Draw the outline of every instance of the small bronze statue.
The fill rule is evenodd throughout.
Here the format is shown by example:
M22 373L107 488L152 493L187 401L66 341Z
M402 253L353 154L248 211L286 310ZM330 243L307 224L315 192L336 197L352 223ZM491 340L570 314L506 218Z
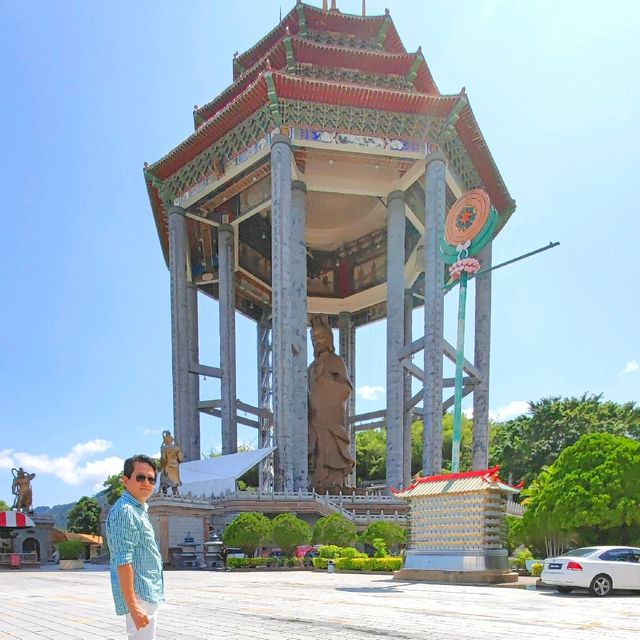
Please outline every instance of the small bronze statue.
M18 469L12 468L13 481L12 484L12 493L15 497L12 509L29 513L33 513L32 503L33 497L31 485L31 480L36 477L36 473L30 474L26 473L22 467Z
M355 462L350 452L350 442L347 426L347 404L353 389L344 360L335 353L332 330L327 322L321 317L316 317L311 320L311 332L314 349L314 360L308 370L309 400L309 485L319 492L334 487L344 487L345 480L354 467Z
M179 488L182 484L180 478L179 465L184 459L183 454L178 444L175 443L172 434L168 431L163 431L163 443L161 447L160 468L160 492L167 496L167 488L171 486L174 497L179 495Z

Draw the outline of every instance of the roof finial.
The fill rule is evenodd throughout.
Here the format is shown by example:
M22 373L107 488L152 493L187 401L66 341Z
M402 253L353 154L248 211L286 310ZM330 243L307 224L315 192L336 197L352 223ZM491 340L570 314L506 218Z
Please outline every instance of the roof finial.
M362 0L362 15L363 17L366 16L366 0Z

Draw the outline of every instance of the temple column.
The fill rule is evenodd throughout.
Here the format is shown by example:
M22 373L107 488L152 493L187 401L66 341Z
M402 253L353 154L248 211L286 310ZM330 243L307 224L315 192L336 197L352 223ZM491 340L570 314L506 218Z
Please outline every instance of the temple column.
M191 365L199 363L198 309L197 287L189 282L187 289L188 342L189 360L189 365ZM197 452L196 460L200 458L200 412L198 408L200 397L200 384L199 374L195 373L189 373L189 432L195 435L194 447Z
M425 272L424 338L424 370L425 374L423 408L424 433L423 452L423 475L431 475L440 473L442 466L442 404L444 293L444 264L440 256L439 243L443 232L446 206L446 159L442 152L435 150L426 156L424 264Z
M277 447L275 481L276 490L307 490L308 481L307 332L306 252L305 239L306 215L305 211L306 189L305 184L297 180L292 184L292 154L289 137L277 133L271 141L272 244L273 340L273 397L276 441Z
M258 370L258 405L260 409L272 411L272 370L271 319L269 313L265 310L257 324ZM273 455L269 455L260 462L259 471L259 491L269 492L273 491ZM259 415L259 421L258 447L262 449L273 445L273 420Z
M412 439L412 431L411 431L413 411L411 407L412 391L412 378L411 373L403 367L403 480L403 487L407 488L411 485ZM404 344L407 345L413 341L412 333L413 307L413 291L407 288L404 293Z
M473 446L472 469L488 469L489 413L490 346L491 336L491 299L492 273L488 272L475 277L475 332L474 365L479 370L483 380L475 386L473 397ZM491 268L492 260L492 246L490 242L477 256L483 270Z
M221 409L222 431L222 455L237 452L236 384L235 310L234 253L234 229L230 224L224 223L218 227L219 290L220 367L222 371L221 386L222 405Z
M199 433L194 433L190 413L190 393L189 350L188 337L189 333L188 312L186 219L184 209L177 207L170 207L168 211L170 287L171 301L173 402L174 412L174 437L181 447L187 460L200 459Z
M284 229L288 230L288 237L284 247L285 264L289 265L286 301L292 293L288 316L290 325L292 369L290 373L292 393L290 400L294 435L293 487L295 491L308 489L308 389L307 336L308 327L307 314L307 275L306 230L306 184L297 180L292 182L292 205L290 214L286 219Z
M387 206L387 332L386 392L387 406L386 412L387 444L386 482L388 488L399 488L403 486L404 463L403 444L404 421L403 410L404 385L403 368L400 357L404 344L404 299L405 279L404 275L405 261L405 196L403 191L395 191L388 195Z
M347 417L349 418L355 415L356 395L356 381L355 358L356 354L355 339L355 329L350 312L341 312L338 319L339 323L339 338L340 356L344 359L349 377L353 388L347 407ZM354 460L356 460L356 439L355 426L350 422L347 427L350 441L350 452ZM352 487L356 487L356 467L346 478L346 486Z

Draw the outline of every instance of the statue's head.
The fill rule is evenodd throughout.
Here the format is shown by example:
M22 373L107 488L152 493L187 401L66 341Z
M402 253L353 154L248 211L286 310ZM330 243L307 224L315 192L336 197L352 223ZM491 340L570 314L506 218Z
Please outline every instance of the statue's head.
M170 431L166 430L164 431L163 432L163 442L168 445L168 444L172 444L174 440L172 435Z
M321 316L316 316L311 319L311 336L314 349L314 357L315 357L324 352L333 352L335 351L333 339L333 333L327 320Z

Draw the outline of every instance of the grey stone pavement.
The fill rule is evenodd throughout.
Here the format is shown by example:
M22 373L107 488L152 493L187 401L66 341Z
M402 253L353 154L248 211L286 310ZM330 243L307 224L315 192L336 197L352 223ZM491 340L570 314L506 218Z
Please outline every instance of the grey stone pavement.
M533 639L636 639L640 637L640 594L617 594L605 599L592 599L585 593L562 595L549 590L441 585L395 581L386 575L332 574L316 572L207 572L187 571L165 573L167 604L160 609L159 638L177 640L200 640L222 638L229 640L306 640L323 638L363 640L388 639ZM0 571L0 639L100 640L125 638L123 618L114 615L107 570L63 571L49 567L38 570Z

